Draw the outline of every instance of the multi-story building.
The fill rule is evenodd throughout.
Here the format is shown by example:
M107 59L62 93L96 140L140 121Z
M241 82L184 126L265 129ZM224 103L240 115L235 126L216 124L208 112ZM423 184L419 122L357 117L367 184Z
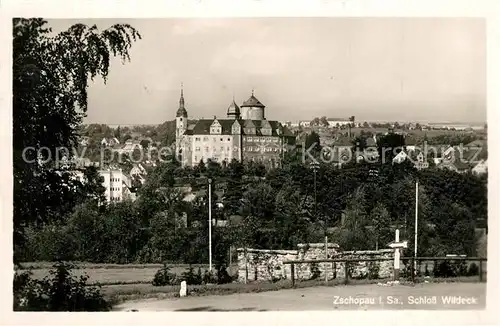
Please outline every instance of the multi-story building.
M295 137L286 126L282 125L279 121L267 120L265 116L265 106L253 95L239 107L233 99L227 110L226 118L199 119L194 123L188 125L188 117L182 89L176 117L176 155L183 166L193 166L201 162L214 161L220 163L228 163L235 159L243 163L252 161L261 163L270 167L278 166L285 152L295 144Z
M120 169L109 169L105 170L100 170L99 173L103 179L103 185L105 189L105 197L108 202L119 202L128 199L135 200L135 195L129 190L132 188L130 178Z

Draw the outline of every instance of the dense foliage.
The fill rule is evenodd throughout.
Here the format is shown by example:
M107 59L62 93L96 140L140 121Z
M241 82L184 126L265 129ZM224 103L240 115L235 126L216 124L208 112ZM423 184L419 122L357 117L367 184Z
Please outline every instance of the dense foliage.
M106 81L109 71L110 56L118 56L124 61L129 60L129 51L134 41L142 37L132 26L118 24L100 32L95 25L89 27L82 24L77 24L54 36L44 19L24 19L14 18L13 23L13 159L14 181L14 246L22 246L24 227L29 224L43 225L48 222L60 220L69 214L82 196L80 191L74 191L82 184L71 177L70 172L56 165L56 161L64 156L71 157L76 146L78 133L88 105L87 90L89 81L99 76Z
M50 275L41 280L33 279L28 271L15 275L14 280L14 311L108 311L111 307L109 303L104 299L99 287L91 286L87 284L88 276L82 276L77 278L71 274L71 265L63 263L56 263L50 273Z
M415 180L419 176L419 254L425 256L442 256L448 254L476 255L478 246L475 230L487 218L487 178L435 169L419 172L409 164L370 165L362 163L354 163L340 170L328 164L321 164L317 174L317 209L314 204L313 172L299 161L289 157L283 167L267 171L264 178L257 176L258 170L247 170L238 161L216 169L211 163L200 178L193 169L182 169L176 163L160 165L148 178L135 202L124 202L102 207L88 203L81 204L64 220L51 223L41 227L29 227L26 232L30 250L18 255L24 260L43 260L66 259L103 263L152 262L173 262L193 264L208 262L208 192L207 174L212 177L212 218L226 222L225 226L212 226L213 263L229 264L229 248L245 247L277 249L290 249L301 243L324 241L325 234L345 250L382 249L394 239L394 228L399 228L403 239L414 242ZM185 202L183 193L176 185L182 180L197 180L190 185L197 198ZM217 202L221 202L225 205L220 209ZM411 245L407 254L411 254L413 249Z

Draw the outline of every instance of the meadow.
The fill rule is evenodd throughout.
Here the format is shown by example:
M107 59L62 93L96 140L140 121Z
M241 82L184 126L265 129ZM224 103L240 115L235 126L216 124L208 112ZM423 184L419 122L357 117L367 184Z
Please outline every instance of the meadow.
M163 265L159 264L129 264L125 265L115 264L98 264L71 262L76 266L72 270L72 274L77 277L84 275L89 276L88 284L93 285L98 284L106 286L111 285L140 284L151 284L155 274ZM24 263L20 265L23 267L16 272L31 271L33 279L41 279L49 275L49 271L51 270L54 263L50 262L37 262L33 263ZM171 272L180 275L188 270L189 264L167 264ZM193 264L194 272L197 273L200 267L202 275L209 268L208 264ZM238 267L234 265L229 268L229 273L235 273Z

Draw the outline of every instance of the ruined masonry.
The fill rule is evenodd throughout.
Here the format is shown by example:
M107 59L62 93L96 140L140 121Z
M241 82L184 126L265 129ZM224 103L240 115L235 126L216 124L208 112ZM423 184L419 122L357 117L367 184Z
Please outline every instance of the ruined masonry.
M328 243L327 256L325 256L325 243L313 243L309 244L299 244L296 250L268 250L241 248L238 249L238 282L267 281L291 278L291 264L283 264L284 261L297 260L312 260L342 258L354 259L373 258L394 258L394 249L387 249L368 251L340 251L338 244ZM327 274L328 279L343 278L345 277L344 263L337 263L299 264L295 264L295 278L298 280L304 280L311 279L315 273L321 279L325 279L325 269ZM370 270L378 270L378 278L385 278L391 277L393 272L393 261L389 260L387 261L350 263L350 277L355 278L366 276ZM403 263L400 268L404 268Z

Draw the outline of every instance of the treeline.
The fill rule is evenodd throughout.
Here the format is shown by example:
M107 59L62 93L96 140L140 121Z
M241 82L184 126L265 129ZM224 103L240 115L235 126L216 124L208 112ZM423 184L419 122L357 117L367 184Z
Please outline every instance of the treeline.
M176 163L163 164L154 170L142 188L136 201L100 206L91 200L80 204L65 219L26 228L26 246L16 253L21 260L74 260L101 263L157 263L161 262L200 263L208 261L208 178L213 179L212 196L213 219L225 221L226 225L212 227L214 262L228 263L229 246L277 249L291 249L299 243L324 241L325 234L345 250L357 250L387 248L387 244L393 240L395 227L400 229L402 238L413 244L415 201L415 179L419 177L419 255L440 256L448 254L460 254L475 255L477 250L475 231L476 227L484 227L487 219L487 178L433 169L417 172L410 163L395 164L373 164L353 163L341 169L322 163L316 173L316 193L314 189L314 174L308 165L301 162L300 153L288 155L282 167L267 171L257 164L244 165L234 160L225 167L213 162L193 168L182 168ZM196 180L191 185L197 196L193 201L184 201L184 195L176 185L180 180Z

